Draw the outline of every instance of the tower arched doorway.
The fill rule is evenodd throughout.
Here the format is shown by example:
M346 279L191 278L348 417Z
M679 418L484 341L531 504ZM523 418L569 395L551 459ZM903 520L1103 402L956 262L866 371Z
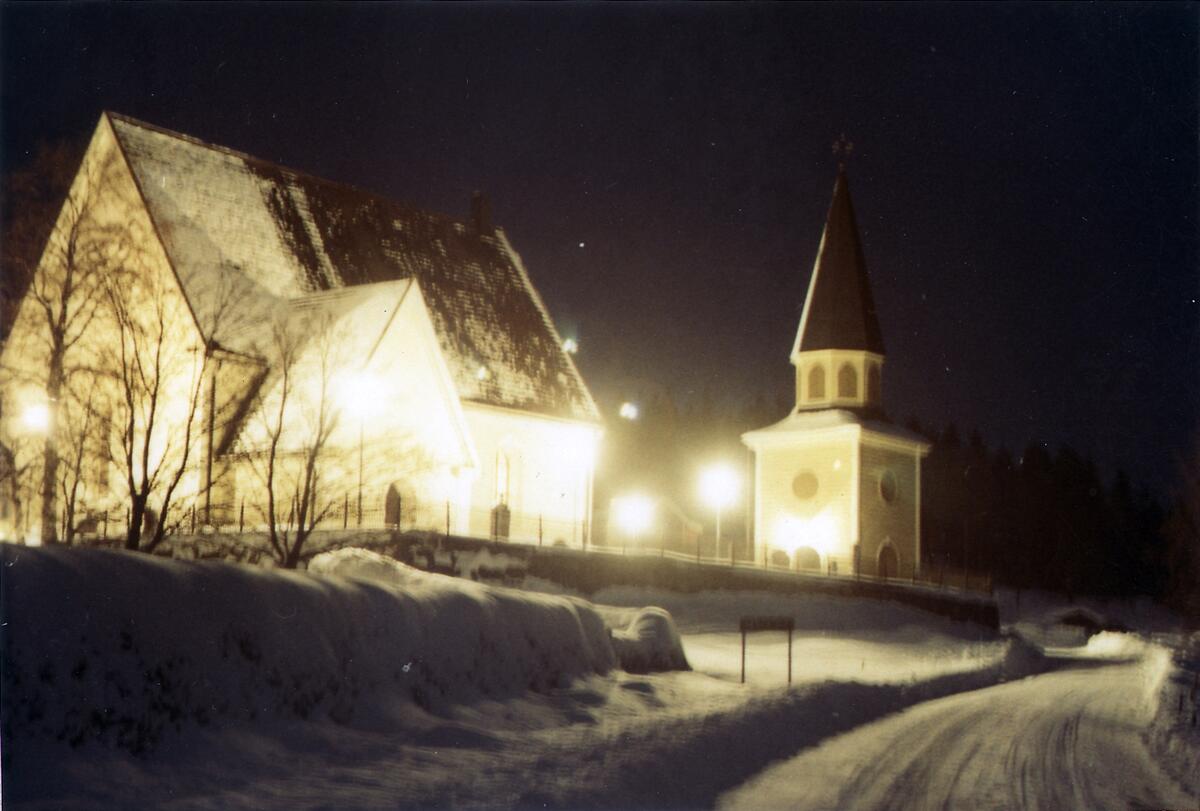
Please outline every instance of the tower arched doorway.
M883 545L879 551L877 563L877 576L885 579L897 577L899 572L899 561L898 556L893 546L888 542Z
M811 547L804 546L797 549L795 553L795 558L796 568L799 570L820 571L821 567L821 561L819 553Z

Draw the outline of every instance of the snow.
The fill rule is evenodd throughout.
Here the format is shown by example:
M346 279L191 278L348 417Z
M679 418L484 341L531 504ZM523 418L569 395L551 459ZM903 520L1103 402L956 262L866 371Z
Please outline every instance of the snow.
M313 808L712 807L720 796L756 781L770 763L788 764L801 751L820 752L863 724L873 725L922 702L1007 682L1006 688L1039 683L1053 663L1025 641L885 602L744 592L681 594L649 589L614 588L595 594L595 605L570 594L527 593L426 573L359 549L317 556L308 574L218 564L171 561L104 551L7 547L3 552L5 804L15 808ZM1103 632L1075 652L1119 672L1150 680L1131 704L1134 720L1154 715L1153 685L1168 683L1169 661L1153 660L1156 644ZM739 684L739 615L778 614L796 617L794 683L785 689L786 634L750 634L747 685ZM761 793L751 805L765 808L774 795ZM690 663L694 670L655 671Z
M169 256L202 326L210 324L225 293L232 294L232 321L222 341L232 350L260 354L265 334L253 326L282 301L300 298L316 290L401 278L419 281L444 356L461 399L595 423L598 411L517 254L500 229L482 237L446 217L375 197L369 193L301 174L243 154L112 115L113 126ZM482 365L491 373L486 384L474 375Z
M1195 632L1182 641L1171 657L1163 653L1156 660L1158 665L1154 680L1156 704L1152 723L1147 733L1148 744L1160 764L1196 797L1200 799L1200 632Z
M579 677L609 672L617 663L602 617L582 601L566 597L530 595L425 573L359 550L332 553L314 560L314 570L343 577L260 570L228 564L183 562L91 549L4 547L4 725L6 741L53 740L76 746L99 744L136 753L151 750L172 732L222 721L314 719L381 729L408 715L408 704L435 712L460 704L567 686Z
M1154 691L1162 648L1155 650L1136 640L1120 641L1112 636L1095 643L1102 662L935 700L827 740L769 768L718 800L717 808L867 809L942 808L1064 808L1195 807L1200 796L1179 785L1156 761L1139 736L1155 709ZM1138 649L1144 654L1130 661L1124 657Z

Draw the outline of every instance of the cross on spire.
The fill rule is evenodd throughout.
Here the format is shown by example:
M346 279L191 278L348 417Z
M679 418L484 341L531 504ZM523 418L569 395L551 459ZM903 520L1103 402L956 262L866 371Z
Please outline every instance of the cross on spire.
M832 145L832 154L838 158L838 166L839 170L844 170L846 161L848 160L854 149L854 144L846 138L843 132Z

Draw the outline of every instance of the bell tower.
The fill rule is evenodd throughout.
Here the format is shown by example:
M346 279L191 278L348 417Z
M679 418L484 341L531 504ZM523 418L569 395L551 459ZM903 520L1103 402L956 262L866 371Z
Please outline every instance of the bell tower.
M790 415L779 423L743 434L743 440L755 453L755 559L766 565L883 577L914 577L920 568L920 460L930 449L925 439L889 423L883 409L882 374L885 352L843 161L839 165L790 360L795 369L796 404ZM852 147L842 137L833 149L844 157Z
M835 408L882 411L882 369L885 353L881 330L868 278L844 162L840 162L828 212L790 359L796 370L796 411ZM835 153L840 143L847 154L852 147L842 139L835 147Z

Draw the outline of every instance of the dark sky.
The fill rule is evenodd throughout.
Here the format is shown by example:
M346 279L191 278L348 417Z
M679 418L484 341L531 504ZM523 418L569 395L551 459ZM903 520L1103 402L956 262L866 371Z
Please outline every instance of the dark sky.
M22 5L0 3L0 125L5 169L24 163L38 141L89 132L104 107L428 208L465 217L471 190L484 189L564 334L579 337L581 370L604 406L660 383L682 401L703 392L736 401L791 392L790 349L834 179L830 143L843 131L856 144L849 175L888 353L883 387L890 414L939 426L951 421L1017 453L1031 440L1071 444L1112 471L1120 464L1156 490L1165 487L1200 413L1200 277L1197 246L1198 4L810 5L185 5Z

